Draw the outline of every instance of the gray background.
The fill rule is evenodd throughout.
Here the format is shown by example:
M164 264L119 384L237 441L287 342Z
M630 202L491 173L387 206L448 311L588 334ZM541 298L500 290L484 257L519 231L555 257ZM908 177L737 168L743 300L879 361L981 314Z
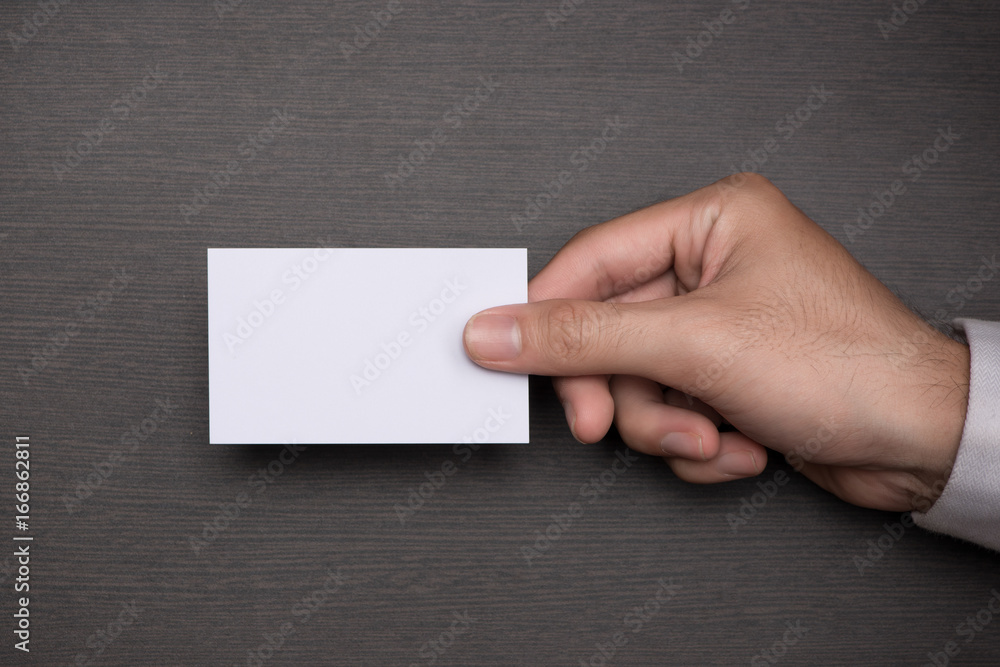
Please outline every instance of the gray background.
M528 562L522 553L625 448L614 432L596 446L573 441L547 379L532 378L531 445L485 448L463 463L450 446L311 447L260 488L249 479L279 456L279 448L208 447L205 248L222 246L414 246L527 247L533 275L576 230L691 190L727 175L774 136L780 149L757 167L886 283L926 313L1000 318L1000 280L968 283L997 248L999 6L988 2L928 2L884 38L876 21L890 21L891 2L751 2L681 69L676 59L731 2L582 2L558 23L546 19L558 2L407 2L366 47L347 58L341 50L386 2L271 3L251 0L231 9L207 1L167 3L74 2L45 14L36 3L4 3L0 13L0 313L0 427L3 479L12 480L15 435L30 435L32 446L31 654L13 650L13 558L0 549L2 662L9 664L246 664L251 650L266 664L431 665L432 639L451 644L434 665L745 664L782 640L787 621L808 628L777 664L924 664L952 640L962 649L952 664L1000 663L1000 623L996 619L966 643L955 627L984 607L1000 581L996 554L912 528L860 573L856 562L899 516L848 506L796 475L735 531L725 519L785 465L774 461L760 479L704 488L679 482L660 460L645 457L614 479L547 551ZM903 163L949 127L961 137L864 233L849 239L844 227L899 177ZM616 115L629 126L520 232L511 221ZM193 216L182 210L271 118L277 108L293 119ZM448 459L459 468L405 524L392 509ZM437 128L448 139L394 191L383 176ZM481 76L501 84L456 130L443 115L475 91ZM806 102L814 85L832 94L789 139L776 125ZM250 503L199 551L190 543L242 492ZM177 405L144 441L124 446L121 435L149 419L159 401ZM638 632L630 610L655 598L661 576L680 586L671 600L648 608ZM339 568L342 576L306 621L297 605ZM64 174L53 169L76 146L89 154ZM628 640L609 658L597 653L618 631ZM133 276L123 290L105 293L117 269ZM455 612L475 619L464 632L449 636ZM292 631L274 651L266 643L287 622ZM49 341L72 323L75 335L61 346ZM36 354L46 367L22 378ZM150 69L162 80L142 88ZM959 300L958 286L979 288ZM134 105L122 119L123 95Z

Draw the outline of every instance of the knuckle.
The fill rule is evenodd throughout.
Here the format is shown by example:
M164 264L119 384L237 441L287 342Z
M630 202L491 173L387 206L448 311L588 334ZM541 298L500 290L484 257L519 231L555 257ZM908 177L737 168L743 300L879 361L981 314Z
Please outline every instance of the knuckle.
M747 184L753 188L759 189L764 188L773 187L772 182L766 177L760 174L753 172L743 172L737 175L742 179L745 180Z
M714 191L719 197L721 203L735 202L759 196L763 193L775 187L768 178L752 172L742 172L731 174L717 183L718 187Z
M553 306L549 312L545 322L543 336L548 353L557 359L572 362L585 358L601 344L602 319L596 309L587 304L581 303L565 302Z

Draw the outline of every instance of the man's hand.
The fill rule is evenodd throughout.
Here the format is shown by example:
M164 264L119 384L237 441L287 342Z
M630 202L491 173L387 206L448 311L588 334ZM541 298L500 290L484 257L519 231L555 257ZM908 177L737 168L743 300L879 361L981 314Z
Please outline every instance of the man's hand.
M614 420L625 443L639 451L664 457L678 476L691 482L710 483L760 474L766 464L766 446L779 452L813 481L851 503L884 510L926 509L946 483L961 437L968 397L969 349L927 326L849 254L844 247L800 211L763 177L744 173L683 196L580 231L529 284L529 304L501 306L478 313L467 324L464 336L467 354L481 366L502 371L552 375L572 432L583 443L602 439ZM738 430L718 432L723 419Z

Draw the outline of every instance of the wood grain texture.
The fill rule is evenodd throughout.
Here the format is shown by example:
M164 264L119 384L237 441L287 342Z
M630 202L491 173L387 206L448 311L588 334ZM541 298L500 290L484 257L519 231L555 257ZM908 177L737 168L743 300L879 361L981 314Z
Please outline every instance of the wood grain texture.
M725 518L759 490L754 480L707 488L680 483L659 460L642 457L612 483L530 564L521 549L531 545L625 449L615 434L593 447L572 440L547 380L532 379L532 445L484 448L465 461L449 447L310 447L291 463L278 463L281 450L208 447L205 248L232 246L526 246L534 274L577 229L697 188L738 169L772 139L777 150L755 165L891 287L924 311L1000 319L1000 282L988 282L961 305L948 295L998 249L1000 10L994 3L928 2L886 39L877 28L894 10L888 1L741 3L658 2L582 3L559 23L546 18L559 2L242 2L221 13L205 0L168 3L70 2L20 43L39 5L6 3L0 11L0 313L0 440L12 471L13 436L29 434L33 449L32 653L12 650L13 557L0 551L2 664L247 665L252 650L268 665L435 665L745 664L783 638L787 621L808 628L777 664L923 664L950 641L959 641L958 665L1000 663L1000 624L995 621L966 644L955 629L1000 587L996 554L911 528L863 575L854 564L899 516L847 506L796 476L735 532ZM948 127L961 136L865 233L850 238L844 228ZM459 470L402 524L394 509L448 460ZM447 140L393 190L385 176L436 130ZM512 219L564 169L574 180L519 232ZM628 127L581 171L573 156L617 115ZM736 18L680 68L676 57L728 6ZM480 76L500 83L457 127L445 115L481 87ZM250 499L199 551L190 543L242 493ZM792 132L781 122L805 103L817 86L831 95ZM375 12L392 17L364 49L343 53ZM277 109L292 119L249 158L246 142L266 127ZM241 169L215 191L211 176L234 161ZM145 421L153 432L136 446L122 437ZM679 586L672 598L656 603L661 577ZM606 659L599 652L621 631L627 642ZM71 323L76 334L63 346L44 347ZM131 601L138 619L121 629L115 623ZM53 168L73 150L86 154L65 171ZM44 356L45 368L23 379L36 353ZM118 292L108 288L117 270L130 278ZM99 630L116 635L102 651ZM773 462L761 480L786 467Z

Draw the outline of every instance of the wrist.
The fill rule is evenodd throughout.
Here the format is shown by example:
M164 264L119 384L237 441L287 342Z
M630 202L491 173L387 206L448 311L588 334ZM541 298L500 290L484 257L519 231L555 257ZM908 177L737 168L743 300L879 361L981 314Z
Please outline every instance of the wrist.
M910 499L911 510L927 512L941 495L949 479L957 457L962 438L968 405L970 370L970 354L967 346L942 335L940 340L946 341L932 359L926 359L923 368L932 372L932 377L923 380L925 400L919 404L924 408L918 422L917 440L921 461L914 472L915 486Z

